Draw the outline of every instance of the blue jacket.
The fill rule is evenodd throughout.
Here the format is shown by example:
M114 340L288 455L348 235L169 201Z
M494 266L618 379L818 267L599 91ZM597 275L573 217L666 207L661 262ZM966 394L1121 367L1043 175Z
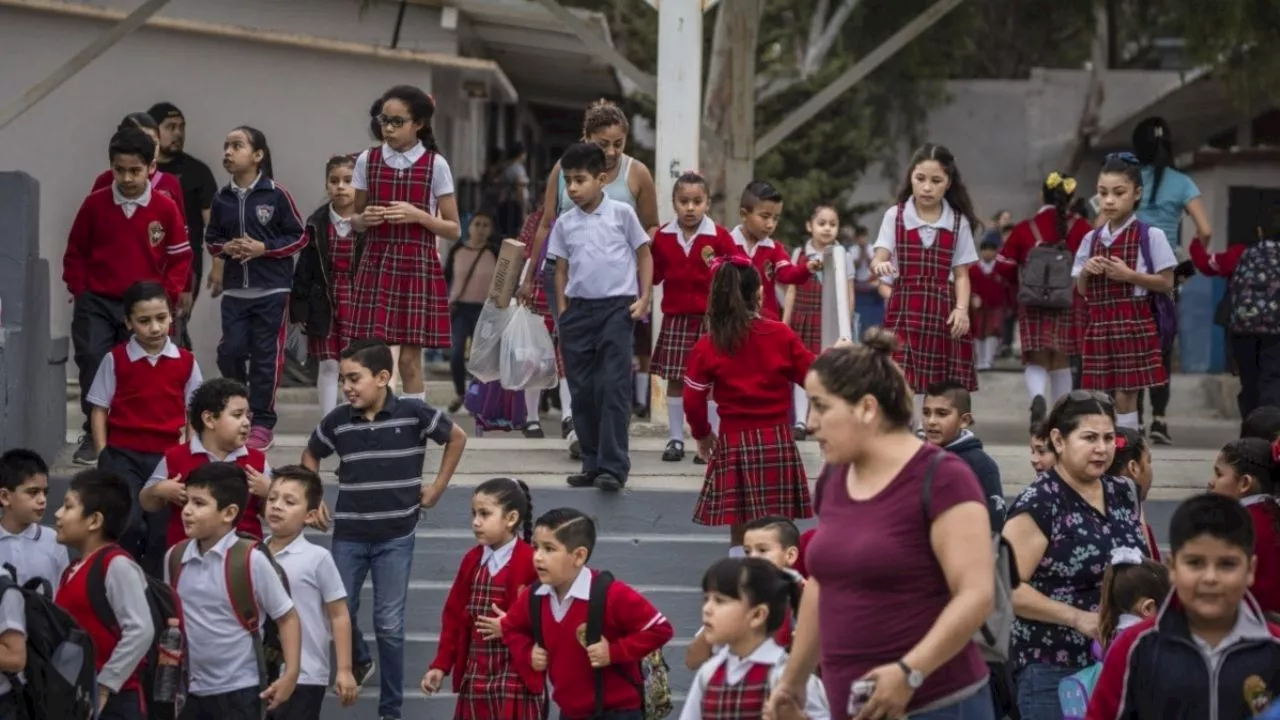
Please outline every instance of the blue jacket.
M245 237L263 242L267 249L263 256L247 261L239 261L225 255L223 289L290 289L294 273L293 258L308 242L303 223L291 196L285 188L269 178L260 176L252 188L242 195L230 183L219 189L212 201L210 222L206 230L205 241L211 255L216 257L223 254L224 245L235 239Z
M987 500L992 532L999 533L1004 525L1006 513L1005 500L998 464L985 452L982 441L969 430L965 430L944 449L965 461L979 480Z

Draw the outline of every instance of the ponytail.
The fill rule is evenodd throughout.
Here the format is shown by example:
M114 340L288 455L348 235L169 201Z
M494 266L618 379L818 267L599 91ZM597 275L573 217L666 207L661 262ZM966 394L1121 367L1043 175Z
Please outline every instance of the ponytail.
M714 348L726 354L737 352L745 340L758 308L757 295L761 287L760 275L745 257L730 256L719 259L713 266L712 272L713 276L706 313L707 324Z
M484 481L477 486L473 495L486 495L492 497L501 508L503 513L516 512L519 518L518 525L521 529L520 535L527 544L532 542L533 527L532 500L529 488L523 480L507 477L496 477Z
M1042 198L1045 204L1053 206L1055 213L1055 226L1057 237L1057 242L1064 243L1068 240L1070 211L1071 202L1077 186L1077 181L1072 177L1054 171L1048 175L1042 186Z
M1160 604L1169 593L1171 586L1168 568L1144 556L1139 549L1119 547L1112 550L1110 563L1104 573L1101 589L1101 600L1099 608L1099 641L1104 649L1115 639L1120 615L1130 612L1141 601L1150 599Z
M528 545L532 543L534 521L533 510L533 506L530 489L524 480L516 479L515 481L521 491L525 497L526 503L526 511L521 518L522 538Z
M251 126L243 125L234 128L232 132L238 131L244 133L248 140L250 146L253 150L262 152L262 158L259 164L259 173L265 178L274 179L274 173L271 152L263 132Z

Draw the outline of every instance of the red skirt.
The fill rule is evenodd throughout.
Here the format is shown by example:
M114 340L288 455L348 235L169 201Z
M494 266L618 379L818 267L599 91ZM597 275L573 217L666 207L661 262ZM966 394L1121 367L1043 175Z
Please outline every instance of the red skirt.
M922 394L931 385L946 381L960 382L971 393L979 388L973 360L972 334L967 334L960 338L952 338L947 322L951 311L949 294L951 286L928 288L917 282L895 287L886 307L885 327L897 335L899 346L894 355L894 359L902 369L913 393Z
M693 513L693 521L699 524L716 526L742 524L765 516L782 516L793 520L812 517L812 510L806 470L787 424L719 435L716 451L707 469L705 479Z
M682 315L664 315L661 328L650 367L650 373L669 381L682 381L687 367L689 355L695 343L704 333L705 316L699 315L684 314Z
M815 354L820 354L822 350L822 318L820 308L817 312L795 306L790 319L790 325L797 335L809 350Z
M1039 351L1052 351L1071 356L1079 355L1081 351L1081 337L1087 311L1079 298L1071 309L1056 310L1018 305L1018 326L1021 351L1024 363L1027 362L1029 353Z
M971 310L971 334L975 340L979 340L994 337L1001 337L1003 330L1003 323L1005 315L1003 306L985 306Z
M1119 391L1136 391L1165 384L1167 380L1162 361L1159 337L1147 296L1116 301L1103 300L1090 306L1090 316L1084 339L1081 384L1086 389L1114 392Z
M437 252L433 244L414 242L393 242L371 240L366 242L364 254L357 272L354 285L351 333L354 338L378 338L390 345L405 345L429 348L447 348L451 345L447 292Z

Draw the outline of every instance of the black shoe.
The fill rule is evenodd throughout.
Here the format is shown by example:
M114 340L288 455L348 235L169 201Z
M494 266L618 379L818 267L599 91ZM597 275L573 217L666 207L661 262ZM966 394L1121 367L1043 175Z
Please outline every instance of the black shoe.
M1153 420L1150 430L1150 438L1153 443L1161 445L1172 445L1173 442L1167 426L1163 419Z
M566 479L567 485L573 488L583 488L594 487L598 473L594 472L585 472L580 474L569 475Z
M567 439L569 435L574 429L574 425L572 417L571 417L561 422L561 439Z
M1047 412L1047 403L1043 395L1038 395L1033 398L1030 409L1030 423L1031 431L1034 432L1038 429Z
M77 465L88 466L93 466L97 464L98 458L98 454L91 436L87 434L80 437L78 446L73 454L73 463Z
M706 465L708 462L702 459L701 455L695 453L693 459L693 464L698 465Z
M358 688L362 688L372 675L375 669L375 663L371 660L364 663L356 663L353 668L353 675Z
M605 472L597 475L594 480L594 486L598 489L605 492L618 492L623 488L624 484L621 480L609 473Z
M662 460L668 462L675 462L682 461L685 455L685 450L683 442L679 440L672 439L667 444L662 456Z
M644 405L636 405L633 409L633 413L638 419L647 420L650 418L650 407L645 403Z
M545 437L545 434L539 422L532 422L526 424L523 430L524 437L534 439L540 439Z
M457 413L462 407L464 403L464 397L458 396L451 401L447 407L448 412L451 414Z
M793 440L796 442L801 442L807 439L807 426L802 423L796 423L793 427L792 431L793 433Z

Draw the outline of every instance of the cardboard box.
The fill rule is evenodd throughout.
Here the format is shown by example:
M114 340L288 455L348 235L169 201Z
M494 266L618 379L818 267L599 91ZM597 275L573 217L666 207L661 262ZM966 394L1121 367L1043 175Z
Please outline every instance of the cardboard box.
M510 238L503 241L495 267L493 278L488 297L499 309L505 309L510 303L519 284L522 267L525 259L525 244Z

